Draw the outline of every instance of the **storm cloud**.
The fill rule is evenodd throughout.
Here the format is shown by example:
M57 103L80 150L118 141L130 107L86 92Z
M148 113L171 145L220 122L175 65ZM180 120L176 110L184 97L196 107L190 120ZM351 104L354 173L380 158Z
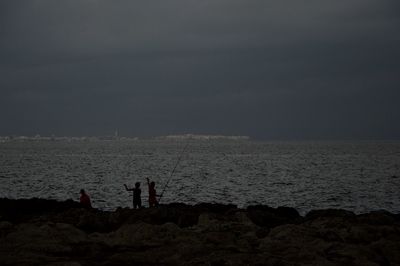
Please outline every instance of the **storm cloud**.
M118 128L121 134L127 136L150 136L183 133L247 135L259 139L400 139L400 1L357 0L341 1L239 1L235 0L137 1L101 1L93 0L61 1L41 0L19 1L0 1L0 135L108 135Z

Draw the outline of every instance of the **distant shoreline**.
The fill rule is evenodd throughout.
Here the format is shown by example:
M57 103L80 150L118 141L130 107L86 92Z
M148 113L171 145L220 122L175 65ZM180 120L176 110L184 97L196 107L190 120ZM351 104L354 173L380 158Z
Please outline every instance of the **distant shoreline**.
M84 136L80 137L66 136L42 136L38 135L34 136L0 136L0 142L13 141L99 141L103 140L108 141L116 140L114 141L123 140L127 141L150 140L213 140L221 140L242 141L246 141L251 140L249 136L220 135L212 135L190 134L172 135L149 137L146 138L142 137L125 137L116 135L112 136Z

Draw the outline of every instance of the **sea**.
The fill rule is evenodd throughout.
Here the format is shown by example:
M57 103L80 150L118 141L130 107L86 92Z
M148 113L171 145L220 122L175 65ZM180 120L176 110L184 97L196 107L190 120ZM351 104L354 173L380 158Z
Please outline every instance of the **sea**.
M244 140L153 140L43 141L4 141L0 143L0 197L17 199L33 197L62 200L70 199L79 200L79 189L85 189L90 196L94 207L104 210L114 210L119 207L132 207L132 195L123 186L133 187L135 182L141 183L143 205L147 206L148 192L146 178L156 183L157 194L162 194L161 204L176 202L195 204L204 202L213 203L233 204L243 208L252 205L262 204L274 207L282 206L295 207L302 215L313 209L340 208L362 213L377 210L386 210L398 214L400 210L400 142L340 141L309 141L267 142Z

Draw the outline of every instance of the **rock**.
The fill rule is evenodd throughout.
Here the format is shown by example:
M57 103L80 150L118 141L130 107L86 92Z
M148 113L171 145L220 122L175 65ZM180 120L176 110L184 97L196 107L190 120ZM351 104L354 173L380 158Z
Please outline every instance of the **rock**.
M238 223L234 221L226 221L219 219L220 217L215 213L201 213L198 219L198 222L197 227L201 228L201 230L206 231L222 231L231 230L235 226L233 225L238 225Z
M83 214L79 217L79 222L75 225L79 228L88 232L110 232L112 229L111 225L108 223L109 219L108 218L108 214L104 212L99 213L91 210L87 210L85 209Z
M45 265L48 266L81 266L82 264L78 262L74 261L65 261L63 262L55 262L47 264Z
M230 210L238 209L237 208L237 206L232 204L226 204L228 205L223 204L211 203L201 203L196 205L195 204L194 208L199 209L201 209L202 212L209 212L223 214Z
M374 242L380 239L381 237L379 230L378 229L372 226L363 224L361 225L354 225L350 227L344 239L347 243L362 244L366 244Z
M267 236L268 236L268 235L270 231L270 229L266 228L260 228L256 230L255 234L259 239L264 238Z
M246 214L244 211L239 211L234 213L234 218L237 222L247 226L255 226L255 225Z
M148 208L130 212L130 217L126 218L126 223L135 223L140 221L145 222L151 224L156 224L160 225L166 223L172 222L182 227L188 227L197 224L198 218L200 211L199 209L183 204L172 204L168 205L161 205L156 208Z
M299 213L296 209L289 207L278 207L276 210L276 214L277 214L282 217L284 217L289 220L295 220L300 218L300 214Z
M132 210L128 208L118 208L115 212L111 212L108 217L108 223L111 227L112 230L115 230L119 228L130 216L134 214L134 212L138 211L140 210Z
M201 213L198 219L198 223L197 225L201 227L210 227L212 225L213 227L216 223L216 219L215 218L213 219L209 213Z
M0 209L0 257L1 265L131 265L317 265L400 265L400 226L398 216L384 211L375 212L359 215L343 210L323 210L311 211L305 218L301 217L295 209L285 207L271 208L267 206L251 206L246 209L238 209L235 205L205 204L194 205L176 204L161 205L157 208L135 210L120 208L113 212L82 209L72 202L62 203L44 201L42 206L36 206L44 200L35 199L31 201L0 200L5 209ZM17 214L9 212L15 206L20 207L21 212Z
M75 208L81 208L80 204L71 200L68 200L61 202L54 200L39 199L39 198L13 200L5 198L0 198L0 215L6 219L10 221L23 221L28 218L28 219L35 215L40 215L46 213L55 212L59 212L70 209Z
M307 213L305 217L306 220L312 220L321 217L336 217L353 218L356 216L353 212L345 210L335 209L326 209L324 210L313 210Z
M296 210L292 208L284 207L280 207L276 209L266 206L259 205L255 206L249 206L247 209L247 214L251 221L256 225L271 228L276 226L285 224L290 223L295 223L301 217Z
M60 223L56 223L54 227L53 226L54 232L54 236L59 239L64 243L71 244L78 244L87 241L87 234L84 232L73 226L69 224Z
M400 243L399 241L395 241L383 239L380 239L380 240L370 244L370 246L369 246L373 252L377 255L375 260L373 260L377 262L381 265L400 265Z
M0 221L0 237L3 237L9 233L13 228L13 224L7 221Z
M71 258L74 253L74 246L79 245L87 240L86 234L71 225L65 224L58 224L49 223L45 224L21 224L14 226L14 230L1 239L0 256L3 265L11 264L12 265L30 264L43 265L57 261L68 261L59 258ZM7 251L6 254L2 252Z
M198 223L198 221L199 215L195 213L190 213L184 213L179 216L177 224L178 226L183 228L185 227L189 227L194 225Z
M386 211L374 211L369 213L363 214L357 216L357 221L361 223L365 223L373 225L392 225L397 222L396 220L396 216Z
M111 246L120 246L145 247L156 247L161 246L170 239L175 239L180 232L180 228L176 225L172 223L167 223L161 226L155 225L140 222L133 224L126 224L120 227L116 232L111 233L106 237L108 238L107 243Z

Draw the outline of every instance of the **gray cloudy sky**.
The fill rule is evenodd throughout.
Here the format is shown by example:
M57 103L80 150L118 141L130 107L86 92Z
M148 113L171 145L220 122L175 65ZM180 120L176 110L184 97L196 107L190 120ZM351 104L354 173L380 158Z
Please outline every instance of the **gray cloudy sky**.
M280 1L252 0L111 1L83 0L70 1L36 0L23 1L5 0L0 2L0 135L111 135L117 127L123 136L148 136L183 133L246 135L259 139L400 139L400 1L370 0L327 1L321 0L284 0Z

